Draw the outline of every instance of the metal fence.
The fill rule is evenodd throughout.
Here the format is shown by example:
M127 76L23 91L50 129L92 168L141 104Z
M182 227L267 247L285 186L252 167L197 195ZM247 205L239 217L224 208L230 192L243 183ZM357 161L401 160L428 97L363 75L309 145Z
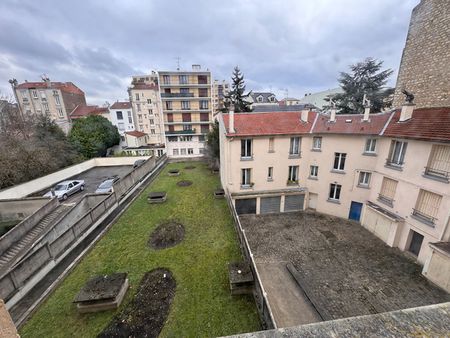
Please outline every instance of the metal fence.
M233 204L230 195L226 194L228 205L234 219L235 228L238 235L242 252L245 258L249 264L253 274L254 280L254 291L253 293L257 307L264 329L275 329L277 328L270 305L267 298L267 294L262 283L258 272L256 266L253 255L251 252L249 243L245 234L245 230L243 229L238 215Z

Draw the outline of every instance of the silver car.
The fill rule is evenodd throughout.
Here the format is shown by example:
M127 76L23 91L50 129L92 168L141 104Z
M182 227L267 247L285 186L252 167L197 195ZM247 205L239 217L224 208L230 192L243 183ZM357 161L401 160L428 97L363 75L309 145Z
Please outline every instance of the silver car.
M109 193L113 192L113 187L114 183L118 181L121 178L116 175L105 180L100 184L95 192L96 193Z
M60 200L65 200L71 195L79 191L83 191L85 187L85 181L83 180L69 180L58 183L54 188L53 188L44 195L44 197L51 197L56 196Z

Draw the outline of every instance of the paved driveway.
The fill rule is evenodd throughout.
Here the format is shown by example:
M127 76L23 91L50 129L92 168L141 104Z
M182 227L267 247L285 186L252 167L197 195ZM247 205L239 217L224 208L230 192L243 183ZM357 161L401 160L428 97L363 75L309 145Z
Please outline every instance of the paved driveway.
M421 274L421 267L400 250L389 247L359 224L355 222L311 212L262 215L241 215L241 223L244 228L264 284L267 288L269 300L276 317L277 324L282 328L287 321L291 325L300 325L319 319L314 313L326 320L378 313L395 310L450 301L450 295L428 282ZM293 297L298 291L283 292L278 289L298 287L299 283L305 297L303 301L298 297ZM292 263L296 271L298 284L292 282L292 275L286 272L286 263ZM303 319L295 313L305 307L310 314ZM295 310L285 311L280 304L286 304ZM275 264L285 268L277 272L274 268Z

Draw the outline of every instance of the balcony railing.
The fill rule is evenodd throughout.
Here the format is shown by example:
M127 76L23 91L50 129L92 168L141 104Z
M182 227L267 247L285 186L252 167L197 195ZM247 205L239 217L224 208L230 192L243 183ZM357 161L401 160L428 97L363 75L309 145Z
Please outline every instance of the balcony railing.
M419 210L415 208L413 208L412 217L428 225L433 226L435 225L435 220L436 222L437 218L422 212Z
M386 159L386 161L385 166L391 168L399 170L403 167L404 162L396 162L390 159Z
M393 201L394 201L393 199L388 197L381 194L378 194L378 200L383 203L391 207L393 207Z
M161 84L161 86L209 86L212 84L208 81L202 81L196 82L190 81L186 83L175 82L171 82L165 83L164 80Z
M161 97L164 98L184 97L194 97L194 94L192 93L161 93Z
M427 176L430 176L444 181L449 182L450 174L449 172L432 168L433 167L425 167L425 172L423 173Z
M171 131L165 131L166 135L177 135L190 134L194 134L196 133L196 129L195 128L193 129L187 130Z

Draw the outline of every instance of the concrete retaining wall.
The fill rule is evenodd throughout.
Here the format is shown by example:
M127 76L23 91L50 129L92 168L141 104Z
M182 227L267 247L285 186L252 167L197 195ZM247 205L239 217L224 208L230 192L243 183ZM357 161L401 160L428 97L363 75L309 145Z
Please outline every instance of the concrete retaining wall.
M35 201L37 205L42 204L40 208L31 215L26 218L12 229L5 234L0 238L0 255L11 246L11 245L19 240L31 229L46 215L58 206L59 202L56 198L51 199L45 198L29 198L31 199L19 200L24 202L28 206L30 200L32 205ZM4 201L0 201L1 205Z
M0 221L15 220L22 220L27 217L31 215L43 206L49 202L49 198L28 198L26 200L20 199L0 200Z
M64 180L79 174L95 167L96 166L108 166L131 165L136 161L140 159L147 159L150 157L108 157L106 158L95 158L66 168L53 173L10 188L5 189L0 191L0 200L7 199L12 199L23 198L29 195L54 185Z

